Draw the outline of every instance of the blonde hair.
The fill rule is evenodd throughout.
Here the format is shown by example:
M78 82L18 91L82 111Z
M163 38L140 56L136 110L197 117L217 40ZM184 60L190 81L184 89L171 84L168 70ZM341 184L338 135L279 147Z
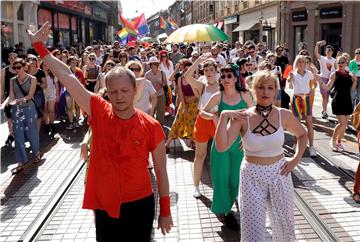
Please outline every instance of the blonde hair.
M306 63L306 56L304 55L297 55L294 61L293 66L294 70L297 70L297 66L299 61L301 60L305 61L303 62Z
M336 58L336 62L338 62L342 60L345 62L347 62L347 60L345 56L341 55Z
M125 66L125 67L129 69L130 66L133 65L138 65L136 66L140 67L141 71L140 72L140 76L142 76L143 72L143 67L141 63L142 62L132 60L132 61L127 62Z
M273 82L275 86L275 90L279 89L278 88L278 79L277 75L273 73L269 70L260 70L262 71L258 71L253 75L252 82L252 90L254 97L256 96L255 93L256 88L260 87L261 86L265 83L271 82L271 81Z

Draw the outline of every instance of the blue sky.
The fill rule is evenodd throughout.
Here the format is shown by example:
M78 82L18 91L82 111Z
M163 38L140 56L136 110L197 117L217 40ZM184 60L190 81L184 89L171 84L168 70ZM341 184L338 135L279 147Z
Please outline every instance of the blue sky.
M121 2L123 10L123 16L126 18L133 18L140 15L140 14L145 13L145 17L147 18L149 17L160 10L166 9L172 4L176 1L174 0L125 0L121 0Z

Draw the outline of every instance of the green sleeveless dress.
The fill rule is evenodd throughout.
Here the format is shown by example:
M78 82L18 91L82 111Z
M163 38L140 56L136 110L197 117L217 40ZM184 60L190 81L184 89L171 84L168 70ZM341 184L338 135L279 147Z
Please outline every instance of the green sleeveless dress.
M213 197L211 209L215 214L225 214L230 212L234 202L238 194L239 185L240 165L244 155L243 150L239 148L239 143L241 139L240 134L229 149L223 152L217 152L215 145L215 140L213 140L210 155L210 160L211 172L213 188ZM221 100L218 106L218 115L220 116L221 112L225 110L235 110L240 109L247 108L247 104L243 99L240 92L241 99L239 103L235 105L229 105L223 102L223 94L221 94Z

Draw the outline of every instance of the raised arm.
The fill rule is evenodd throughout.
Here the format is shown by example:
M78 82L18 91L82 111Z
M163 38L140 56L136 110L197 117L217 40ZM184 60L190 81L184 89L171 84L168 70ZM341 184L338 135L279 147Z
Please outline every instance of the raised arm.
M190 84L193 89L197 89L200 94L202 90L204 88L204 84L193 77L194 72L198 69L199 64L209 58L209 56L207 55L201 55L190 67L185 73L184 76L186 81Z
M90 106L90 99L92 94L85 89L80 83L75 76L65 64L50 53L44 56L43 60L49 67L52 72L66 88L67 90L75 100L78 105L86 112L90 114L91 113ZM50 26L47 21L35 34L29 31L28 32L30 36L31 41L34 46L40 46L41 49L44 50L45 46L43 43L47 40L50 32ZM39 43L43 44L41 47ZM40 49L34 48L38 51Z
M315 57L319 60L321 57L319 47L320 47L326 44L326 42L324 41L318 41L317 43L316 41L314 52Z

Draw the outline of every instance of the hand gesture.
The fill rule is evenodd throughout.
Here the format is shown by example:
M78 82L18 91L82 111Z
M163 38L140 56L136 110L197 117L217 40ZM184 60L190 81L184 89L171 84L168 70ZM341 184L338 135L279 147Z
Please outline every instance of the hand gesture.
M228 118L238 120L244 119L249 115L245 112L243 111L246 109L241 109L237 110L227 110L223 112Z
M27 31L29 35L30 39L32 43L39 42L46 42L50 34L51 28L51 26L48 21L41 26L41 28L35 33L31 32L33 31L27 30Z
M161 229L162 234L165 235L170 232L171 228L172 226L173 228L173 224L171 215L166 217L159 216L158 221L158 228L156 229Z
M289 161L286 161L284 164L281 168L281 170L280 175L287 176L288 176L295 167L297 164L298 163L293 160Z
M322 46L326 45L326 41L324 40L320 41L319 41L316 43L320 46Z
M86 143L82 143L80 147L80 158L84 160L87 160L88 158L88 145Z

